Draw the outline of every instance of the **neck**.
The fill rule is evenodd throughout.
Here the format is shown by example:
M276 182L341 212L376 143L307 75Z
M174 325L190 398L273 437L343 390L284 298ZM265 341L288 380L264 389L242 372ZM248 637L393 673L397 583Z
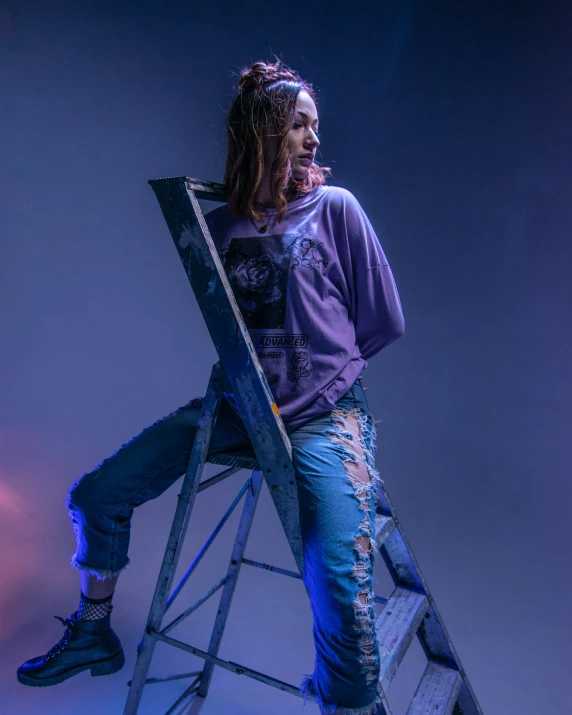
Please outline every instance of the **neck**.
M264 208L275 208L275 204L270 193L269 180L265 177L262 184L259 196L258 201ZM301 195L297 188L292 184L286 191L286 198L287 202L293 201Z

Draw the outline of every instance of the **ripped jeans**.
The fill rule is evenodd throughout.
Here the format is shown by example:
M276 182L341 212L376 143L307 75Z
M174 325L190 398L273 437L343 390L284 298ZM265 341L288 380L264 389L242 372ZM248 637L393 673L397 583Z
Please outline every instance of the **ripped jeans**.
M379 648L374 626L373 569L375 555L375 486L380 477L375 468L376 426L370 413L362 383L360 377L336 404L335 410L314 417L289 435L298 489L305 570L303 580L309 596L313 617L313 632L316 654L313 674L303 677L299 692L314 694L323 713L342 715L373 715L379 702ZM127 565L131 518L134 508L160 495L185 473L201 409L201 399L195 399L147 428L90 472L83 475L71 488L67 503L77 539L77 550L72 559L73 565L102 579L119 572ZM209 453L252 446L241 417L222 399L212 434Z

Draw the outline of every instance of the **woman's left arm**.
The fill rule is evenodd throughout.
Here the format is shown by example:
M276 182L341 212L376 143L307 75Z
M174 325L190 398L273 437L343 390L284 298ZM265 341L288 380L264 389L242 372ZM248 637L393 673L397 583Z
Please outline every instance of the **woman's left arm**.
M346 275L351 282L350 291L352 305L351 309L356 331L356 340L363 358L367 360L402 336L405 331L405 323L398 290L390 267L379 240L365 212L357 200L350 192L346 192L344 204L344 221L351 267L347 266Z

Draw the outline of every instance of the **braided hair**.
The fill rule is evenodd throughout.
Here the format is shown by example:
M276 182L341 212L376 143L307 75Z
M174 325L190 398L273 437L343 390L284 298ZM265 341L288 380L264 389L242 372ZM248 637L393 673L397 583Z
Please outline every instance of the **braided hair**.
M228 142L224 182L229 207L232 213L242 216L249 215L257 221L261 220L260 204L258 200L264 176L265 150L265 138L271 135L278 135L277 154L270 169L270 192L277 210L277 221L283 219L287 206L287 196L294 194L307 193L316 186L325 183L326 177L331 173L329 167L321 167L313 163L304 182L292 176L292 166L287 143L287 135L294 119L297 97L300 90L305 90L316 104L316 96L312 85L302 79L298 73L278 60L274 63L256 62L240 71L236 94L227 115L227 138Z
M262 61L258 61L248 68L244 68L241 73L238 85L240 89L245 91L254 90L267 86L279 80L288 80L305 84L297 72L286 67L279 61L273 64L268 64Z

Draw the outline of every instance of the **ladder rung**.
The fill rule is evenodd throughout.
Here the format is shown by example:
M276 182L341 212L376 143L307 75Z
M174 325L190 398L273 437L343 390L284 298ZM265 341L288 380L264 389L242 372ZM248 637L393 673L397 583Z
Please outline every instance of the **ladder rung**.
M380 676L381 685L384 690L388 688L402 660L426 613L429 605L427 597L423 594L401 587L396 587L383 610L377 618L376 628L380 649L380 659L381 663Z
M221 452L208 456L206 463L232 467L234 466L244 469L260 470L260 466L257 458L252 449L245 449L226 452Z
M289 576L298 579L302 579L302 576L298 573L285 569L261 562L260 562L245 558L243 558L242 563L259 568Z
M376 548L379 550L385 541L395 528L395 522L391 516L381 515L377 515L375 519L375 535Z
M191 677L200 676L203 671L195 671L195 672L176 674L168 676L154 677L148 678L144 681L146 685L147 684L152 684L161 683L173 680L185 679ZM127 684L130 688L132 680L130 680Z
M462 680L458 670L430 661L426 669L407 711L406 715L451 715L461 686Z

